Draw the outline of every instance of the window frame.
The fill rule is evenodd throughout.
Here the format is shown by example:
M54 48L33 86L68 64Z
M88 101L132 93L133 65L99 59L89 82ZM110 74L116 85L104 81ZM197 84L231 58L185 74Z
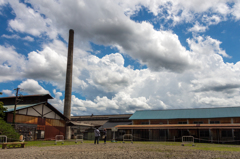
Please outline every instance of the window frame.
M179 121L178 124L188 124L187 121Z
M225 129L227 130L222 130L221 133L221 137L229 138L233 137L233 134L231 129Z
M210 121L210 124L220 124L220 121Z
M193 124L203 124L203 121L194 121Z

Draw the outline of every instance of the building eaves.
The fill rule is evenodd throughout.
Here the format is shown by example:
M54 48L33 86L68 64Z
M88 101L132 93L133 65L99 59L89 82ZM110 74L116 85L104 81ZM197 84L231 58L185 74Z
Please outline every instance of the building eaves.
M206 130L211 129L240 129L240 124L166 124L162 125L118 125L114 127L117 127L119 129L208 129Z
M218 107L216 108L206 108L186 109L177 109L157 110L145 110L137 111L128 119L131 120L140 120L149 119L147 120L154 119L186 119L205 118L219 118L236 117L240 117L240 107Z
M39 102L41 103L29 104L22 104L16 105L16 110L19 110L32 107L40 104L44 104L46 102ZM4 105L3 107L7 108L7 111L4 112L13 112L14 110L15 105Z
M47 96L48 98L49 99L53 99L53 97L49 94L39 94L35 95L24 95L20 97L35 97L40 96L38 97ZM1 97L0 100L3 99L13 98L14 99L17 97L15 96L12 96L8 97Z

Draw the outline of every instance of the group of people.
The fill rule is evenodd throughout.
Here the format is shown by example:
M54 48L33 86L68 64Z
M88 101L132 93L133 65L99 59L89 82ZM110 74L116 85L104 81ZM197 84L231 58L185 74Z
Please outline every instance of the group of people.
M97 127L94 131L95 137L94 144L96 144L96 141L98 145L99 143L99 139L101 136L100 132L98 128ZM103 131L103 134L102 139L104 139L104 144L106 144L107 132L106 127Z

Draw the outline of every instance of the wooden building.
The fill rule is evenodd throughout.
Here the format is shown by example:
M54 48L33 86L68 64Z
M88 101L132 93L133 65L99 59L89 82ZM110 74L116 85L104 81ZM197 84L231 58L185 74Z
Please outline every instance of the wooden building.
M65 135L65 129L67 118L60 112L49 103L48 104L48 99L53 99L48 93L43 95L32 95L22 96L18 98L18 102L16 107L15 124L15 128L18 132L24 136L26 140L36 140L38 139L49 140L53 138L57 135ZM7 109L6 114L6 119L5 117L6 122L12 124L13 122L13 115L15 104L15 97L4 97L0 99L2 101Z
M71 119L70 123L71 123L72 136L76 136L82 134L84 135L84 139L89 140L94 140L95 136L94 135L94 130L95 128L99 128L99 129L102 134L102 131L105 127L107 130L107 140L111 140L113 138L113 134L111 130L111 128L115 127L117 125L130 125L133 123L129 120L129 116L130 118L132 114L127 114L107 115L95 115L91 114L93 115L79 116L72 116ZM122 136L123 133L124 135L125 130L121 130L115 133L119 140Z
M240 107L219 107L217 108L206 108L194 109L160 110L147 110L137 111L128 119L132 120L132 125L117 125L118 130L124 130L134 136L134 140L155 141L181 141L182 136L195 136L195 141L200 142L230 143L239 143L240 139Z

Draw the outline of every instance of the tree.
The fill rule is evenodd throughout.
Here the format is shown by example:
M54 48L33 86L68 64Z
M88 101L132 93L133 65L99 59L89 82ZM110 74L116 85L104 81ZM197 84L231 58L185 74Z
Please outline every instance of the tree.
M3 107L3 102L0 101L0 117L4 118L5 114L4 113L7 109ZM2 92L0 92L0 95L2 95Z
M0 101L0 117L3 118L5 117L5 113L3 112L7 111L7 108L3 107L3 102Z
M18 140L20 135L19 135L11 125L6 123L3 119L5 116L5 111L7 111L7 108L3 107L3 102L0 102L0 135L6 135L8 139L13 140Z
M13 140L18 140L20 135L19 135L11 125L6 123L3 119L5 117L5 113L3 112L8 111L6 110L8 109L3 107L3 102L0 102L0 135L6 135L8 139Z
M19 135L11 125L7 123L0 117L0 135L6 135L8 140L12 141L19 140L20 135Z

